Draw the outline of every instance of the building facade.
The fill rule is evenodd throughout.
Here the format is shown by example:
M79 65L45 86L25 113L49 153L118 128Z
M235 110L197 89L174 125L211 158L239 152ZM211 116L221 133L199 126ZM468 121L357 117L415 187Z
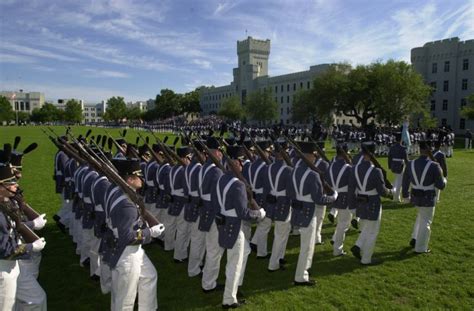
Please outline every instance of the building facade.
M464 134L466 129L474 129L474 120L468 121L461 117L460 112L461 108L467 104L467 97L474 92L474 40L461 41L456 37L427 43L422 47L418 47L411 50L411 62L415 70L422 75L426 83L430 85L433 90L428 103L431 111L432 116L437 118L439 125L443 125L450 126L457 134Z
M82 123L86 124L95 123L102 123L103 119L102 117L105 111L106 107L106 101L102 101L101 103L95 104L88 104L83 101L78 99L73 99L81 104L83 119ZM58 99L56 105L58 109L64 110L67 102L72 99Z
M40 109L44 105L45 101L45 97L43 93L37 92L24 92L21 90L17 92L9 91L4 91L0 92L0 96L6 97L9 101L13 110L13 111L24 112L31 114L32 111L37 108Z
M313 79L328 68L329 64L324 64L312 66L308 71L297 72L273 77L268 76L268 62L270 51L270 40L259 40L249 37L245 40L237 42L238 67L233 69L233 81L228 85L216 87L202 87L200 90L200 104L203 114L206 115L217 113L226 99L235 96L239 97L241 104L245 105L245 98L251 93L255 91L270 87L277 103L279 104L279 119L274 122L288 124L292 123L292 116L291 109L294 96L298 90L311 88Z

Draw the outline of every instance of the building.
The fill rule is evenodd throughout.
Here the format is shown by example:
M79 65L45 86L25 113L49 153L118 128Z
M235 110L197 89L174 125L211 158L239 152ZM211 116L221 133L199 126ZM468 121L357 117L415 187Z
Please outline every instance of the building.
M134 108L138 107L139 108L141 112L146 112L148 109L148 102L142 101L138 101L136 102L129 102L125 105L127 105L127 108Z
M319 74L328 68L329 64L324 64L312 66L308 71L297 72L279 76L271 77L268 74L268 62L270 51L270 40L257 40L249 36L246 40L237 42L238 67L233 69L233 81L228 85L216 87L202 87L200 90L200 104L203 115L213 114L217 112L227 98L234 96L238 96L242 104L245 104L245 99L248 94L257 90L269 87L272 89L275 99L279 104L279 122L286 124L291 123L292 116L291 111L294 96L297 91L301 89L308 89L312 87L312 80Z
M14 111L30 113L36 108L40 109L45 103L45 98L44 93L36 92L24 92L21 90L17 92L9 91L4 91L0 92L0 96L6 97L9 101Z
M474 40L461 41L456 37L427 43L422 47L418 47L411 50L411 61L414 69L422 75L426 83L430 85L433 89L429 102L431 114L438 119L439 125L443 125L450 126L457 134L464 134L466 128L474 129L474 120L469 121L464 119L460 116L460 109L467 104L466 96L474 93Z
M74 100L80 103L82 108L83 120L82 122L87 124L90 123L102 123L103 119L102 117L105 111L106 107L106 101L102 101L101 103L95 104L87 104L82 100L77 99L73 99ZM72 99L57 99L57 105L56 105L58 109L64 110L68 101Z

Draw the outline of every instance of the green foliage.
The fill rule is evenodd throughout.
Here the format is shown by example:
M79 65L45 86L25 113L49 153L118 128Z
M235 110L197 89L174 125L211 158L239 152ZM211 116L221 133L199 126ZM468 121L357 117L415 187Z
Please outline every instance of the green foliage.
M19 111L18 114L18 122L21 123L25 123L29 121L30 119L30 114L26 112L22 111Z
M77 101L73 99L70 99L66 104L64 112L64 120L71 123L75 124L77 123L81 123L81 122L83 118L82 112L82 108L81 104Z
M65 118L65 112L57 108L54 104L50 103L45 103L42 107L38 109L38 108L33 109L30 119L31 121L36 122L43 123L57 121L63 121Z
M254 91L255 92L250 93L246 100L244 108L248 117L251 119L257 121L263 122L276 120L278 116L278 104L273 96L271 88L266 88L266 89Z
M167 118L178 115L181 113L180 106L181 95L174 92L174 91L167 89L162 89L160 93L156 97L155 101L156 109L156 116L159 118Z
M134 107L130 108L127 108L126 115L127 119L129 120L136 121L141 119L142 115L142 113L139 107Z
M218 110L218 115L222 116L231 120L242 120L245 116L245 112L241 104L240 105L240 100L238 96L234 96L227 98L224 100L222 105L219 111Z
M200 95L198 90L196 88L196 90L186 93L180 97L180 112L183 113L201 112L200 101Z
M105 112L102 118L106 121L113 121L117 123L121 121L123 119L127 117L127 108L123 97L112 97L107 100L107 107Z
M438 123L438 119L436 117L432 117L428 111L429 110L424 110L419 114L417 115L417 119L419 123L419 126L423 128L432 128L436 127ZM410 123L414 124L418 124L416 123L412 123L413 121Z
M12 120L16 117L15 116L14 112L9 101L6 97L2 96L0 96L0 122L7 121L7 122Z
M474 120L474 94L472 94L467 97L468 104L464 107L461 110L461 116L462 116L468 120Z

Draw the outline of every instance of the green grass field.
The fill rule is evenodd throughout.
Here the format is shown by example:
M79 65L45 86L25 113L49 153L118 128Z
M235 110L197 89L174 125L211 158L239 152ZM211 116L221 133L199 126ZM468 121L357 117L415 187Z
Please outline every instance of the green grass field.
M381 230L377 242L374 257L384 259L383 265L363 268L353 256L334 258L329 240L336 227L326 222L323 229L325 245L316 247L311 273L318 283L314 288L305 288L292 286L299 249L299 237L291 236L286 254L287 270L274 273L267 273L267 260L256 260L253 252L249 258L243 288L248 303L243 309L255 310L350 309L474 309L474 153L457 149L453 158L448 159L449 176L447 189L441 194L441 201L436 208L430 244L432 254L416 255L407 247L417 212L411 205L402 205L384 201ZM36 141L40 147L24 159L23 179L20 183L31 206L48 215L48 225L39 233L47 239L40 271L39 281L48 296L48 306L50 310L106 310L110 308L110 295L101 295L99 284L90 280L88 269L81 268L70 237L61 233L57 228L51 218L60 206L59 196L55 194L52 177L55 148L37 127L0 127L0 143L13 142L14 136L19 135L23 138L19 150ZM144 248L158 271L158 301L161 310L210 310L221 307L222 293L203 294L201 290L200 279L187 277L187 266L173 263L172 253L165 252L155 243ZM348 232L345 247L347 252L357 238L357 232L353 229ZM220 282L224 282L225 256L222 261ZM76 135L85 134L86 128L73 128ZM129 129L127 137L134 142L136 135ZM93 128L93 135L104 134L101 128ZM380 159L381 164L386 166L386 159ZM63 128L57 127L57 132L64 132Z

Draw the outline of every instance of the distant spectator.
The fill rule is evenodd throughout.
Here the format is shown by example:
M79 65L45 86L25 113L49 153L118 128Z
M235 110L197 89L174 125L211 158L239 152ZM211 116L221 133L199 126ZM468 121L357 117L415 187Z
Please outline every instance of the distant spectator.
M470 130L471 129L467 129L465 135L465 149L468 150L472 149L472 134Z

